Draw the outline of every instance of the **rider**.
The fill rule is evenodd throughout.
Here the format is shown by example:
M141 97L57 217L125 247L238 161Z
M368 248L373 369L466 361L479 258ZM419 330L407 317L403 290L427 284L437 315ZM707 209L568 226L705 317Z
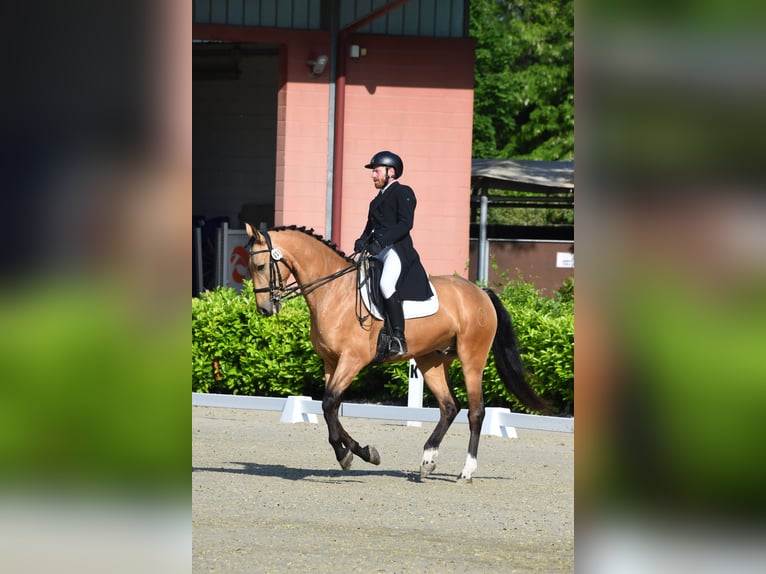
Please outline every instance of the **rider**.
M402 300L426 300L432 296L427 275L414 248L410 232L413 227L416 198L411 188L396 181L403 173L403 162L399 156L389 151L379 151L364 167L372 170L371 176L375 187L379 192L370 203L366 225L362 234L355 242L354 249L359 253L366 251L384 263L379 285L384 299L384 310L391 334L388 352L390 356L399 357L408 353L404 332L404 316L402 306Z

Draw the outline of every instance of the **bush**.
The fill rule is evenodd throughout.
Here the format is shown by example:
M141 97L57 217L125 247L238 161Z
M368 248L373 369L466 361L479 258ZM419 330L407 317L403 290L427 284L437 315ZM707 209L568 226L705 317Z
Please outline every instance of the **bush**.
M507 283L499 296L512 316L523 360L526 365L530 384L537 393L552 402L561 414L573 414L574 404L574 291L573 282L568 282L557 295L551 298L542 296L532 284L518 280ZM508 395L503 386L498 395L504 397L513 405L518 405L516 398Z
M257 312L251 283L247 280L240 295L231 288L219 288L192 300L192 391L200 392L270 396L306 395L316 399L322 398L324 385L323 364L311 345L309 331L309 312L303 297L285 301L279 314L270 318L260 316ZM507 283L499 296L511 314L532 388L553 403L557 412L570 414L573 410L573 288L566 290L567 296L544 297L530 284L520 280ZM397 404L406 404L409 380L407 363L366 366L345 394L344 400ZM525 411L514 396L508 394L495 369L494 360L490 356L484 371L485 405L509 407L516 411ZM456 360L449 370L456 396L463 406L467 403L460 362ZM434 405L433 399L426 389L423 404Z
M309 318L308 310L303 299L287 301L278 315L272 318L263 318L256 310L255 298L252 292L252 282L247 282L240 295L232 288L222 287L192 299L192 375L193 391L266 396L280 396L299 395L321 396L324 378L322 362L314 351L308 334Z
M310 317L308 308L303 297L284 301L279 314L273 317L263 317L257 312L251 281L246 281L240 295L233 288L221 287L192 299L192 391L197 392L267 396L281 396L300 395L321 399L324 389L324 364L314 350L310 340ZM369 366L363 369L344 396L346 400L363 399L367 402L390 402L386 385L393 379L403 384L406 398L408 378L406 364Z

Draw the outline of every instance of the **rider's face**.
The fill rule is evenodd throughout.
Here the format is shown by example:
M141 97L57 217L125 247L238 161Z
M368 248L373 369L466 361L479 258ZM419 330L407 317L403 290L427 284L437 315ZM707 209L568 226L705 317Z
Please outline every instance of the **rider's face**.
M383 188L386 184L386 171L390 168L383 166L377 166L371 170L371 175L375 188L379 190Z

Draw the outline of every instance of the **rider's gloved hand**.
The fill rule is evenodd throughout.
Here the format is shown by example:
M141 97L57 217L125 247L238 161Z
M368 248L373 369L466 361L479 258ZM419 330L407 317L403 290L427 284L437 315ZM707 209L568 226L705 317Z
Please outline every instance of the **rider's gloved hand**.
M372 256L376 255L382 251L383 247L380 242L376 239L372 239L366 247L366 249Z

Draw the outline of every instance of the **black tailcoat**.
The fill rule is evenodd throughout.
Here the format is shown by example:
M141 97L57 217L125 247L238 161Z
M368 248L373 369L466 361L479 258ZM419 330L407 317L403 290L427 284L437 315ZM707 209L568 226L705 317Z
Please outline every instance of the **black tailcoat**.
M396 285L396 296L401 300L426 300L432 296L427 274L414 247L410 232L413 227L415 207L417 202L413 191L410 187L394 181L382 194L378 193L369 206L367 223L360 239L366 242L370 238L376 239L384 248L392 244L401 261L402 271Z

